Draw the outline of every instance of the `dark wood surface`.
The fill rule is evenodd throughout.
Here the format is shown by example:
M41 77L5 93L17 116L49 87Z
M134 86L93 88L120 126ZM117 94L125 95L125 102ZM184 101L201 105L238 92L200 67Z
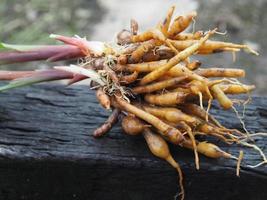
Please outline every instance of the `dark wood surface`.
M129 199L133 200L146 199L173 199L178 190L176 171L163 161L152 156L141 136L132 137L124 135L119 125L115 127L104 137L96 140L92 135L93 130L108 118L108 113L97 104L94 94L88 87L82 86L67 87L51 84L49 85L41 85L13 90L9 92L0 93L0 199ZM183 169L185 179L186 199L267 199L267 166L263 166L256 169L252 169L245 166L247 164L254 164L260 161L260 157L256 151L238 146L228 146L217 141L217 144L237 156L240 149L246 151L240 177L235 176L236 161L222 159L216 160L200 157L200 171L195 170L193 153L171 144L171 150L175 158L180 164ZM267 132L267 97L253 97L253 101L247 108L245 122L249 131L256 132ZM235 116L234 112L218 109L218 105L215 103L211 112L227 127L242 129L239 121ZM258 137L255 142L266 151L267 138Z

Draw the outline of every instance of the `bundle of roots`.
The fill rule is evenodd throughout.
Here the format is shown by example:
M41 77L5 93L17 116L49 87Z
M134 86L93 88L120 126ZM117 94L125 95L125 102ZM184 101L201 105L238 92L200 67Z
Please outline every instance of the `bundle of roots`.
M234 104L241 101L231 100L226 94L237 95L243 93L247 94L254 89L254 85L244 85L235 78L244 77L245 73L242 69L226 68L200 68L201 62L189 58L196 54L203 55L225 52L237 52L241 50L257 55L259 54L246 45L216 41L209 39L215 34L220 34L216 29L207 31L197 31L192 33L184 32L192 23L198 13L194 12L171 19L176 7L172 6L169 10L163 22L159 22L157 26L142 33L138 33L138 25L135 20L131 20L130 30L123 30L117 34L117 43L109 43L90 41L77 36L69 37L58 35L51 35L50 37L63 42L63 45L41 45L37 46L23 45L13 45L1 43L0 64L17 63L40 60L47 60L51 62L70 59L77 59L77 64L68 66L57 66L49 70L27 71L0 71L0 80L12 80L9 84L1 87L0 91L47 81L69 79L69 85L86 79L90 80L90 88L96 91L96 97L104 109L112 110L111 115L103 125L94 131L94 136L99 137L108 132L117 121L119 115L123 116L121 124L125 133L131 135L142 135L152 153L156 156L165 160L179 172L180 194L183 200L184 192L182 181L182 172L177 162L172 158L167 143L171 143L194 151L196 169L199 169L199 153L211 158L238 159L237 170L238 175L243 152L241 152L239 158L224 151L214 144L204 140L213 137L229 144L237 144L253 148L260 152L263 161L256 166L266 163L266 158L262 151L254 144L250 142L252 135L244 128L244 132L227 128L220 124L209 112L213 100L217 100L223 109L235 109ZM203 140L206 136L210 136Z

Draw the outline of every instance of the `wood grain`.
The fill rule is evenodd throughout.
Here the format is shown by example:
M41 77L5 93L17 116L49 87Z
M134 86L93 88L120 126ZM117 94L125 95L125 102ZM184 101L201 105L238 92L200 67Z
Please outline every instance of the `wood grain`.
M65 87L61 85L45 84L26 88L16 89L9 92L0 93L0 199L135 199L173 199L178 190L178 180L176 171L164 162L152 156L145 144L144 139L138 136L127 136L122 133L120 126L116 126L104 137L96 139L92 136L93 130L106 120L109 114L99 106L95 98L94 92L85 86L79 86ZM267 181L267 167L263 166L256 169L247 168L244 164L254 164L260 161L260 157L256 151L238 146L230 146L214 141L221 147L237 156L240 149L244 150L245 154L240 177L235 176L236 161L222 159L214 160L200 156L200 171L195 170L193 153L171 144L171 150L175 158L180 164L183 169L185 179L186 199L267 199L266 185ZM260 97L254 96L251 104L247 107L245 121L248 130L254 132L267 132L267 97ZM233 111L226 111L219 109L218 104L214 103L211 111L225 127L243 129ZM258 137L255 142L266 151L267 138Z

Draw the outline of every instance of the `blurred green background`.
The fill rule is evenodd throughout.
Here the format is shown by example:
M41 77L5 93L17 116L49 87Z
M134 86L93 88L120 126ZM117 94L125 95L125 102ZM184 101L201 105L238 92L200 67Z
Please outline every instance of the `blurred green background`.
M218 54L209 56L197 57L203 61L203 66L226 67L235 67L247 70L247 77L241 81L258 86L255 93L260 94L267 94L267 90L265 84L267 73L267 61L266 54L267 41L265 38L267 34L267 14L266 10L267 6L267 0L204 0L200 1L194 0L137 0L133 1L129 0L56 0L0 0L0 40L9 43L32 44L51 44L56 43L48 37L50 33L56 33L71 36L76 34L80 36L85 36L90 40L113 41L117 32L124 28L128 28L130 19L133 18L139 22L140 30L144 30L149 27L155 26L157 22L163 18L171 5L177 5L176 14L182 14L189 11L197 10L198 14L195 25L195 29L202 29L207 30L216 27L221 31L227 31L227 36L216 36L216 39L238 43L244 43L249 44L259 52L260 56L249 55L243 52L237 54L236 62L233 62L231 53ZM36 62L29 64L23 64L23 69L42 68L54 65L44 62ZM12 69L21 69L22 65L13 65ZM6 66L1 66L1 69L6 69Z

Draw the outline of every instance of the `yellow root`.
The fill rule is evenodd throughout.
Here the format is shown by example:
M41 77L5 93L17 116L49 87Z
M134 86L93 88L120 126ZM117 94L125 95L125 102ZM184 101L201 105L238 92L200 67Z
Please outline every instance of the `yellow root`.
M232 102L224 93L220 88L219 85L215 85L211 87L211 90L214 96L218 101L221 106L225 109L229 109L233 107L233 103Z
M168 10L167 15L163 22L161 26L161 30L166 37L168 36L168 31L172 16L173 16L173 13L175 9L175 6L173 6Z
M187 133L189 136L192 142L193 149L195 157L195 161L196 169L199 170L199 158L197 148L196 141L191 129L190 126L189 126L184 122L180 122L183 124L187 131Z
M188 48L184 50L178 54L174 57L169 60L166 64L144 76L140 82L141 85L144 85L151 82L156 80L166 73L168 71L177 64L181 61L182 61L197 51L205 42L215 31L216 29L212 31L209 31L207 35L194 44Z

